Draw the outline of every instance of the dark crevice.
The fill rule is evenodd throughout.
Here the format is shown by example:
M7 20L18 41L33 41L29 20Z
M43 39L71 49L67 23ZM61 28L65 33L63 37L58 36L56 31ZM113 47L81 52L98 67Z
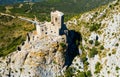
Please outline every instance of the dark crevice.
M72 62L77 55L79 55L79 49L80 41L82 41L82 37L80 33L75 31L76 30L68 30L65 24L64 24L61 29L60 32L61 36L63 34L65 34L67 38L66 38L68 46L66 51L65 54L65 62L63 68L65 66L69 67L72 63Z

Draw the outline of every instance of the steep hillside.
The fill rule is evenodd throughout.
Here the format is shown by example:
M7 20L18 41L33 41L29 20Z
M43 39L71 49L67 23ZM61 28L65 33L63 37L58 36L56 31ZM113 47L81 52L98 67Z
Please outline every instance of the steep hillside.
M1 6L0 9L1 12L8 13L16 15L21 15L29 17L34 18L35 15L40 21L49 20L51 20L48 18L50 18L49 14L52 10L56 10L56 9L61 11L65 13L66 15L65 20L67 20L74 16L74 15L88 11L89 11L102 5L107 4L112 1L115 1L113 0L91 0L93 1L89 0L45 0L45 1L33 3L28 3L18 4L5 6Z
M0 0L0 5L5 5L18 3L29 2L40 2L44 0Z
M8 15L0 14L0 57L3 56L5 56L10 53L14 51L15 49L16 51L17 46L23 42L26 38L26 36L27 32L31 31L35 29L34 25L28 22L24 21L21 20L15 17L10 16Z
M67 22L68 28L72 30L75 30L81 33L82 37L82 41L80 46L80 50L82 54L74 59L72 66L69 68L72 68L68 71L76 69L78 69L72 73L72 74L68 72L67 75L68 76L76 74L75 76L80 77L85 77L85 75L90 75L90 77L119 77L120 75L120 65L119 65L120 60L119 56L120 58L119 52L120 54L120 7L120 1L118 0L112 3L107 6L103 6L101 7L85 13L75 17L70 21ZM80 62L78 61L82 61L83 63L82 65ZM81 60L78 59L80 58ZM83 66L82 68L81 65ZM77 74L76 72L77 70Z

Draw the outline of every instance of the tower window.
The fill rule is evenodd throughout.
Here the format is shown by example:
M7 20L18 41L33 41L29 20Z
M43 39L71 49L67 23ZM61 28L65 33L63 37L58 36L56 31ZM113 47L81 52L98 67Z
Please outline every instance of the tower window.
M55 21L57 21L57 18L55 18Z

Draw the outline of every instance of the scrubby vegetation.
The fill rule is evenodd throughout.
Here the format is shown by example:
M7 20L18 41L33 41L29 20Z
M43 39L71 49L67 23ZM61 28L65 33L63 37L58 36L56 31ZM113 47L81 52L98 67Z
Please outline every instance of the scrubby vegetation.
M3 56L5 56L10 53L16 50L17 50L17 46L21 44L26 38L26 33L35 29L34 25L31 25L30 23L20 20L16 18L11 18L13 17L9 16L0 15L0 57Z
M102 66L100 62L97 62L95 66L95 72L93 73L100 73L100 71L102 68Z
M60 44L61 47L65 48L66 46L66 44L62 42Z
M90 50L89 55L90 59L91 58L95 56L98 52L97 48L94 47Z
M5 56L10 53L16 50L17 48L16 47L22 43L22 41L26 40L21 36L20 36L16 38L15 38L10 44L5 47L2 47L0 50L0 57L3 56Z
M89 40L89 43L92 44L93 44L93 40Z
M77 70L73 67L69 67L65 72L64 76L59 76L62 77L73 77L71 76L80 77L92 77L91 71L89 70L85 72ZM75 73L76 72L78 73Z
M93 23L91 24L90 25L90 31L96 31L100 28L101 24L99 23Z
M70 67L65 71L65 75L64 73L65 77L70 77L74 76L75 68L71 67Z
M99 43L96 39L95 43L95 47L96 46L100 45L100 41Z
M20 2L20 4L17 4L19 3L12 5L8 5L8 7L12 7L10 10L9 8L10 14L19 15L25 16L29 17L34 18L34 14L40 21L50 20L50 14L49 16L50 11L55 10L56 10L56 9L61 11L65 13L66 17L65 15L65 20L69 20L69 19L77 14L85 12L97 7L99 7L101 5L106 4L111 1L114 1L112 0L108 0L110 1L106 0L101 2L101 0L99 0L92 2L94 1L82 0L75 0L77 1L71 0L45 0L47 1L38 2L34 4L35 3L23 3L22 7ZM5 6L0 6L0 11L2 12L6 12L6 10ZM13 3L16 2L15 0ZM86 3L87 1L87 5ZM94 6L93 4L94 2Z
M76 77L86 77L86 76L85 72L79 72Z
M100 49L103 50L104 48L103 44L101 47L100 45Z

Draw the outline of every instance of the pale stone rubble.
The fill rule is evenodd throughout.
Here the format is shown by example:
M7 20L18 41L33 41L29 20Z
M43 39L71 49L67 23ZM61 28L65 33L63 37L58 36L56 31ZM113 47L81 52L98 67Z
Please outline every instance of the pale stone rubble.
M47 77L51 76L49 77L54 77L62 74L62 68L64 61L64 54L62 54L66 51L62 49L61 48L59 44L59 43L64 42L65 42L66 37L65 36L61 36L57 37L53 36L47 37L46 35L46 38L42 37L39 37L34 35L36 39L34 39L34 42L30 36L31 40L30 41L26 40L24 45L20 47L22 48L21 49L19 52L18 50L10 54L4 58L0 58L0 77L8 77L10 74L10 77ZM48 38L54 39L54 41L53 41ZM31 36L33 35L32 33Z

